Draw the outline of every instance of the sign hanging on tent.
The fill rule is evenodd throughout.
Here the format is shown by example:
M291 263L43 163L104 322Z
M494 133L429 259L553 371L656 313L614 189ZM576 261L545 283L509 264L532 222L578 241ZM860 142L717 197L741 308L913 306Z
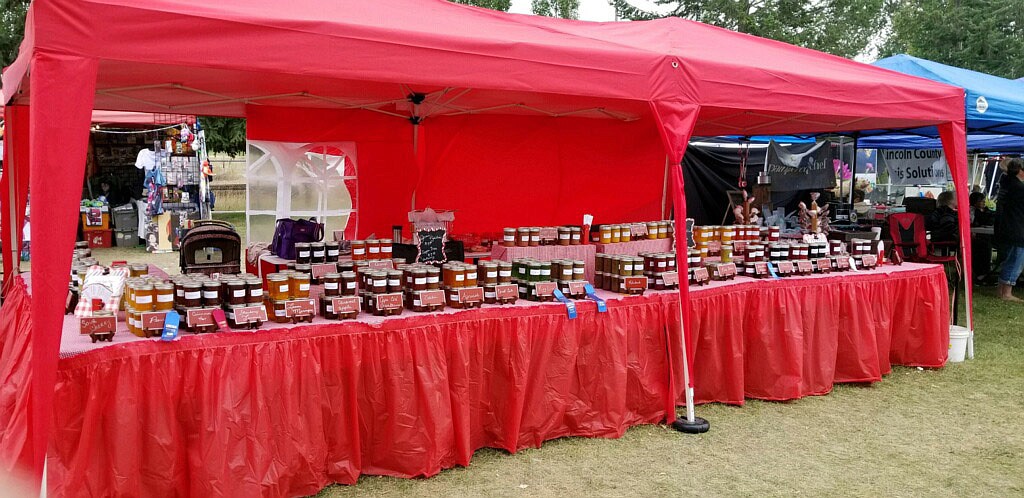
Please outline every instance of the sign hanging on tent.
M893 149L891 150L880 150L878 153L882 163L888 171L891 185L912 185L944 185L949 181L948 168L943 152L939 149Z
M831 149L828 141L822 141L801 152L794 152L783 147L773 140L769 144L765 166L765 170L771 178L773 191L790 191L829 188L833 188L836 183L835 169L833 165Z

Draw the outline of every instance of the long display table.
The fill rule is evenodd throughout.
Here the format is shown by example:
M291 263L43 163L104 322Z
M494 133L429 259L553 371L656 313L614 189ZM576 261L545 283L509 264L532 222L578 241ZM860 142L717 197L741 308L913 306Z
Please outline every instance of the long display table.
M324 322L259 331L190 336L169 344L141 338L94 348L65 337L57 378L53 434L48 464L50 483L56 496L123 495L207 495L282 496L312 494L331 482L354 483L359 475L429 476L454 465L467 465L475 449L492 446L512 452L563 436L620 437L629 426L673 419L672 405L684 399L678 329L678 294L670 291L608 300L608 313L598 314L593 303L579 302L579 318L569 321L561 304L532 304L351 322ZM828 392L834 382L876 381L894 364L942 366L948 342L948 297L941 267L908 264L870 272L769 281L740 280L692 290L691 311L697 346L694 368L698 400L741 404L745 397L788 399ZM0 392L0 408L17 407L14 388ZM5 337L6 347L22 348L16 338ZM25 378L15 374L8 377L13 386ZM16 307L29 302L15 297Z

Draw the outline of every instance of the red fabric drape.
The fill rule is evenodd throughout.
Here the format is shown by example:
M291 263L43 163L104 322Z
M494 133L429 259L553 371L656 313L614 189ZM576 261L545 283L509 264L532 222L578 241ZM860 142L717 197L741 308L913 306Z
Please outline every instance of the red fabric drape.
M29 160L28 108L24 106L6 106L4 110L5 125L4 148L4 171L0 180L0 193L4 200L0 205L0 239L11 242L4 244L3 270L5 276L12 275L12 271L18 260L23 237L22 230L28 195L29 176L27 167ZM11 189L10 181L14 182L14 197L10 199ZM11 212L13 208L15 218L12 228Z
M831 278L801 278L753 281L692 291L689 296L697 352L694 363L697 402L718 402L741 405L746 398L785 400L828 393L836 382L875 382L891 371L891 364L936 368L945 365L948 349L949 296L942 266L906 264L902 267L886 267L877 272L845 274ZM684 392L677 386L677 403L684 403Z
M190 336L171 344L147 341L106 348L62 360L58 374L54 435L48 467L53 496L289 496L313 494L331 482L354 483L360 475L431 476L448 467L468 465L475 450L488 446L512 452L564 436L620 437L630 425L661 422L672 416L666 331L678 330L677 294L663 293L609 302L608 313L597 313L594 304L580 301L578 319L568 320L564 306L498 307L447 315L413 315L379 324L324 322L284 330Z
M8 291L0 311L0 393L0 474L10 474L17 478L31 480L32 458L32 443L29 430L29 392L31 388L31 330L32 325L31 308L31 299L21 278L8 276Z
M683 174L681 162L699 114L698 107L673 103L660 102L650 104L657 121L660 135L668 158L671 170L670 178L671 182L670 187L673 203L677 234L685 234L675 237L677 266L681 276L680 281L685 283L688 272L688 263L686 255L688 251L688 242L685 236L686 205ZM695 384L693 364L696 352L696 333L691 327L690 307L682 307L682 339L685 344L688 380L684 388L693 388ZM684 284L679 287L680 302L688 303L689 286ZM669 356L676 352L669 350Z
M38 54L32 59L31 84L34 93L30 112L30 189L33 195L31 260L36 262L32 270L32 378L31 414L29 429L33 450L34 475L41 476L53 410L53 396L64 307L76 230L98 61L78 57L44 54Z
M965 125L963 120L939 125L938 129L947 161L953 176L957 199L960 235L960 243L965 286L964 284L967 325L968 330L973 330L973 288L970 221L969 214L969 196L972 189L968 179L969 171L965 130Z

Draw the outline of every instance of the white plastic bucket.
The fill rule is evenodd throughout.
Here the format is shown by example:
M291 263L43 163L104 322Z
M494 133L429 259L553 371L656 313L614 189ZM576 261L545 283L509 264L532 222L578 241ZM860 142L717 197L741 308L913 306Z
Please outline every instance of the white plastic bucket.
M961 326L951 325L949 333L950 341L948 355L948 362L953 363L963 362L965 360L970 332L967 328Z

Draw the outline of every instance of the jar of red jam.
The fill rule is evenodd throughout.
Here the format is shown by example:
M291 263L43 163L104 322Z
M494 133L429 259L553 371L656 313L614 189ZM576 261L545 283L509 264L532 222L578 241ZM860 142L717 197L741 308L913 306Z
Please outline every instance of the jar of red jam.
M393 293L398 292L402 292L403 288L403 275L401 271L397 270L391 270L386 272L387 276L387 284L388 292Z
M427 290L436 290L440 289L440 270L435 267L427 267Z
M351 259L354 261L360 261L368 259L367 254L367 246L366 241L358 240L353 240L351 243L351 251L352 249Z
M311 258L309 262L318 264L326 262L326 244L322 242L315 242L309 244L312 254Z
M571 245L580 245L582 242L582 228L578 226L570 227Z
M507 227L503 229L503 234L502 245L506 247L512 247L516 245L516 228Z
M531 227L529 230L530 237L529 244L531 247L540 245L540 227Z
M356 295L357 287L357 276L355 272L351 271L340 272L339 295L346 296L352 296Z
M379 242L380 259L392 259L393 251L393 239L380 239Z
M570 227L557 227L558 236L558 240L557 244L560 246L566 246L571 245L572 239L572 233Z
M530 245L530 229L527 227L521 227L517 229L516 246L521 247L525 247Z

